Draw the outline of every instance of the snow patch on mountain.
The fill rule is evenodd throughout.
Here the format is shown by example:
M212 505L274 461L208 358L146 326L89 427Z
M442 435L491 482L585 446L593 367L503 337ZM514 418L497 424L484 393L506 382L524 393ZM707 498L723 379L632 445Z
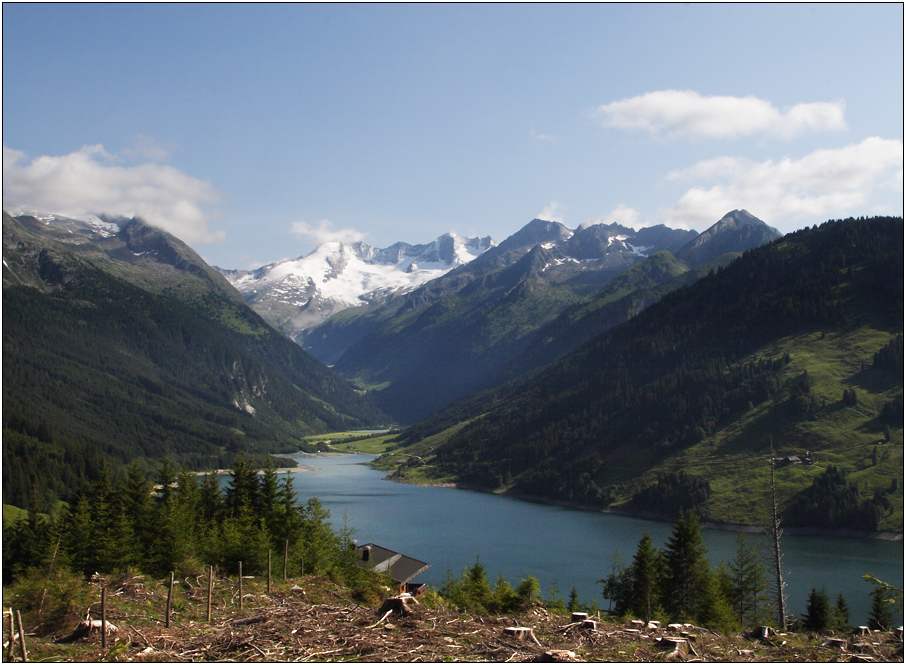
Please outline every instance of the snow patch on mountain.
M307 255L291 260L276 262L249 272L218 269L262 316L292 337L302 330L325 320L338 311L366 304L389 295L408 292L472 260L496 244L490 237L466 239L452 234L447 234L426 245L411 245L399 243L387 248L376 248L363 242L347 243L332 241L324 243Z

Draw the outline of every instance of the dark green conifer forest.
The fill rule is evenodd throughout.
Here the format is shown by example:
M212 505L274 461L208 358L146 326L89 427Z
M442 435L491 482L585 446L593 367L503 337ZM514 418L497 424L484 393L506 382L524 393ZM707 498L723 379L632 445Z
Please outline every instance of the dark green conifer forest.
M799 231L742 255L733 263L671 293L622 325L594 338L567 357L530 376L462 401L402 432L399 447L424 455L431 440L430 476L455 479L475 485L592 506L607 506L620 499L624 507L673 517L679 508L698 511L715 499L714 484L691 450L760 412L760 443L747 438L738 452L727 446L719 454L744 454L767 465L769 434L782 432L787 448L793 435L805 454L807 448L845 447L841 443L805 433L808 424L839 419L842 408L865 413L860 401L867 391L884 391L892 395L875 416L868 410L861 432L898 432L896 451L902 450L903 221L899 217L837 220ZM887 340L832 401L817 393L808 370L789 378L791 340L846 338L862 329ZM798 524L838 525L857 517L870 529L891 512L891 497L901 497L901 488L878 490L873 499L852 495L843 481L816 481L817 487L794 500L789 517ZM638 478L652 469L667 469L642 485ZM879 449L873 457L878 465L895 453ZM708 458L721 463L710 443ZM832 502L823 501L827 492L839 494Z

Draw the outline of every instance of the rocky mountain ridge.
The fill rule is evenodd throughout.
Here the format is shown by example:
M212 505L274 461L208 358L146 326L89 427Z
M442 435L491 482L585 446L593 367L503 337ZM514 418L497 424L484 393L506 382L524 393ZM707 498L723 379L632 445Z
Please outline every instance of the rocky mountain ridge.
M428 244L415 245L399 242L386 248L378 248L363 242L347 243L332 241L322 244L307 255L291 260L274 262L252 271L218 269L263 317L294 340L298 339L300 332L324 321L334 314L345 309L381 301L393 294L406 293L477 257L495 244L491 238L463 238L449 232Z

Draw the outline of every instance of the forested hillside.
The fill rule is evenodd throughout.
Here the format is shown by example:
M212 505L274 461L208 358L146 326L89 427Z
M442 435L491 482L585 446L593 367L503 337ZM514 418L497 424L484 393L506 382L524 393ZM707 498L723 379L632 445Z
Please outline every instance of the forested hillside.
M328 351L337 373L374 392L380 406L402 423L414 423L469 393L495 386L555 359L588 338L607 329L656 300L665 290L655 292L654 287L702 264L727 262L727 252L739 252L779 237L780 233L746 211L736 210L727 214L704 234L658 226L635 230L616 224L587 224L573 231L558 223L537 219L474 260L404 296L394 298L383 305L342 312L301 339L302 344L317 353ZM621 300L587 318L584 311L578 313L582 326L567 322L568 332L546 330L565 310L571 317L592 298L597 309L612 295ZM624 279L617 290L595 296L613 280L650 261L649 269L633 273L641 280ZM690 258L678 262L671 252L685 253ZM665 272L661 269L666 261L673 265Z
M4 214L3 290L3 501L24 507L33 488L44 503L70 498L81 480L95 478L105 457L115 466L137 458L146 464L167 455L176 463L197 469L229 466L236 452L245 451L256 456L297 449L306 434L373 424L385 419L348 385L266 323L238 297L203 288L164 265L165 287L154 293L110 274L118 271L130 274L135 283L153 273L131 271L128 263L88 259L88 251L75 252Z
M773 442L777 457L796 457L777 471L783 506L799 524L837 526L840 514L858 515L861 527L902 531L902 425L903 220L897 217L831 221L747 252L735 262L673 292L629 321L587 342L575 352L530 377L463 401L405 432L399 441L405 452L423 457L397 472L417 479L456 480L485 488L599 507L613 506L641 513L674 516L678 508L693 509L709 519L745 523L761 518ZM827 496L827 486L843 505L832 514L826 500L812 513L810 496ZM846 479L817 480L833 464L846 470ZM390 453L384 464L391 467L398 456Z

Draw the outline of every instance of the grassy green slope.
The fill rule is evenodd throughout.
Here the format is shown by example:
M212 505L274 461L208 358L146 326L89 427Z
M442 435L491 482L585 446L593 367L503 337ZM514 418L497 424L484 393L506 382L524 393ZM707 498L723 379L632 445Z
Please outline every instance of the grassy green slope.
M674 294L538 374L461 402L403 434L398 451L424 456L419 478L464 481L490 490L508 491L579 504L641 511L634 498L666 475L679 470L710 485L710 496L695 507L708 519L736 523L760 523L764 518L771 440L779 456L812 453L816 464L778 468L780 496L787 510L830 463L845 468L865 501L903 475L902 370L873 367L873 356L902 329L902 219L832 222L746 254L739 262ZM877 527L884 530L903 531L902 484ZM878 417L888 402L899 405L899 417L885 421ZM855 405L842 401L843 391L855 390ZM803 372L808 372L808 391L801 390ZM874 445L889 435L890 443Z

